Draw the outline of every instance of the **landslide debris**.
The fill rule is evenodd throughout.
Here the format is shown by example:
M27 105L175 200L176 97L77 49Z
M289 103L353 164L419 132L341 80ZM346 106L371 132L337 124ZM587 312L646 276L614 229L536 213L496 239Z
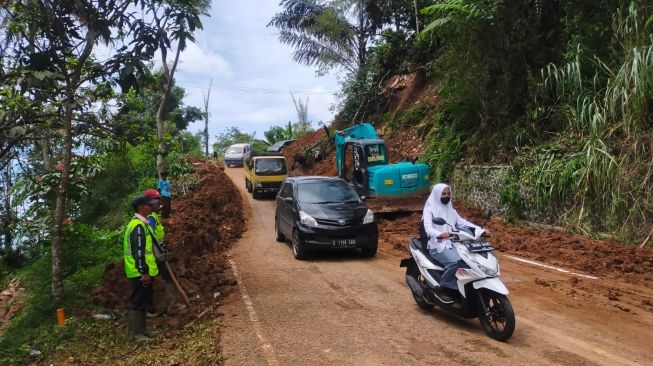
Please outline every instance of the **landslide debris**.
M304 176L308 175L329 176L337 176L337 171L333 141L333 135L336 131L330 130L331 136L327 136L326 130L322 128L308 134L283 150L284 155L290 168L289 176ZM377 129L377 132L385 141L390 163L417 158L426 148L426 141L417 133L416 129L407 129L400 131L395 131L387 135L385 129Z
M641 284L653 288L651 284L651 275L653 271L653 250L649 248L641 248L607 240L597 240L584 236L553 229L546 229L507 223L499 219L492 219L487 225L493 236L491 240L497 250L546 263L601 276L609 276L621 279L633 284ZM419 236L418 230L421 218L421 213L379 220L380 237L386 246L407 253L408 239ZM464 217L477 224L482 224L484 220L482 211L456 206L458 212Z
M215 162L202 162L195 167L200 179L197 190L173 200L171 219L164 220L166 232L166 245L170 248L171 256L170 263L180 283L197 311L203 310L207 305L216 303L216 299L225 296L236 283L228 269L226 251L241 235L245 228L245 222L241 197L236 187ZM124 267L121 261L107 267L102 286L94 290L94 304L109 309L124 310L128 307L131 288L124 274ZM169 327L178 327L192 320L196 316L188 308L173 316L155 319L159 323L165 322ZM155 291L154 298L158 308L163 308L163 280L157 277L154 287Z

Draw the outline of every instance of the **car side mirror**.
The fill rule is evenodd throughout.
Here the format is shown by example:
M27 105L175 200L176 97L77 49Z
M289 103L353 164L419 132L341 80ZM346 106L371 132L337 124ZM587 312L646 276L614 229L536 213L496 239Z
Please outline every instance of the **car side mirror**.
M286 197L284 198L283 198L286 203L292 204L294 203L294 199L291 197Z
M433 218L432 222L437 225L445 225L446 223L446 222L443 218L439 217L435 218Z

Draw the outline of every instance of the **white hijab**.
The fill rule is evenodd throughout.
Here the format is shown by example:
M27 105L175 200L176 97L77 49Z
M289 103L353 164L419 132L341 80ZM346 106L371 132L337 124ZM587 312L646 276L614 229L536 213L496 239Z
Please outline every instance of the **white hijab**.
M450 188L447 184L439 183L434 186L424 208L423 215L424 220L429 219L432 221L434 218L441 217L450 225L454 226L457 220L458 214L453 208L451 200L446 205L441 202L442 193L445 188ZM433 224L438 231L448 231L449 227L445 225L437 225Z
M461 218L452 205L452 199L446 205L441 202L442 193L445 188L450 188L447 184L439 183L434 186L424 208L422 217L425 229L429 237L428 249L436 249L440 253L446 248L452 247L451 240L436 239L441 233L452 230L448 225L437 225L432 222L433 219L439 217L443 219L454 228L464 226L470 226L477 227L477 226Z

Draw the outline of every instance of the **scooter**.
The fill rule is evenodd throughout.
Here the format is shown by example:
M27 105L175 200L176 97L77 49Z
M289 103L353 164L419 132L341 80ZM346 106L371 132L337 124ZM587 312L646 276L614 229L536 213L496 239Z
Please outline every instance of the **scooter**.
M430 310L435 306L461 317L472 319L478 317L484 330L489 337L499 341L505 341L511 337L515 328L515 314L508 297L508 290L499 278L500 272L499 264L493 252L494 248L490 242L480 239L487 237L484 230L471 227L453 228L443 219L438 217L432 220L437 225L448 225L451 229L449 237L461 258L456 274L458 289L452 301L445 301L438 297L436 292L439 286L440 279L444 271L444 266L431 257L426 247L419 239L412 239L410 243L411 257L401 260L400 267L406 267L406 281L418 306L423 309Z

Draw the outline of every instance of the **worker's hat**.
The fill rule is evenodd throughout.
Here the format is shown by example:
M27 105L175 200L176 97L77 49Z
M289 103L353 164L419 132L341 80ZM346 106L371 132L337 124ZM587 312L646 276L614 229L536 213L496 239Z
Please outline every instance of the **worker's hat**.
M160 199L161 197L160 193L155 189L148 189L143 192L143 195L147 196L153 199Z
M155 203L156 203L157 199L152 199L152 198L145 195L139 195L132 200L132 206L135 210L136 209L141 205L151 205Z

